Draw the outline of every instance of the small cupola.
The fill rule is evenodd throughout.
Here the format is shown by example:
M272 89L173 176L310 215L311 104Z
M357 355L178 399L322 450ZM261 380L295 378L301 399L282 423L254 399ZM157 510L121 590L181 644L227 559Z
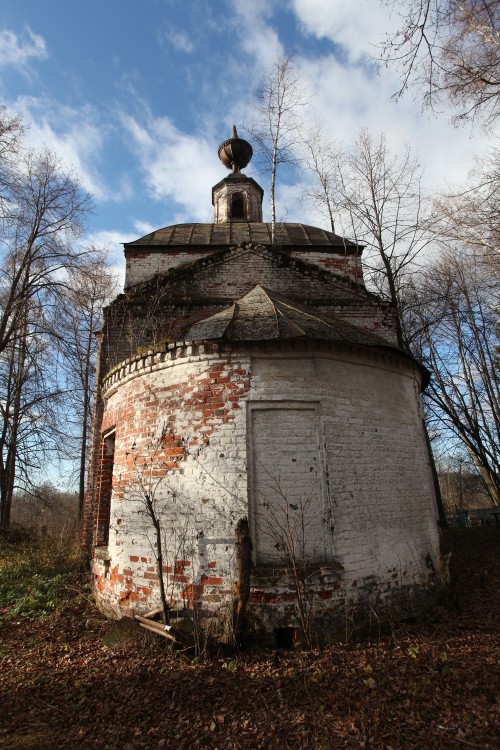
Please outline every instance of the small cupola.
M252 146L246 141L238 137L236 126L233 126L231 138L221 143L218 150L219 158L224 165L231 170L231 174L212 187L212 201L214 208L214 223L241 222L262 222L262 202L264 191L253 178L245 176L240 170L246 167L253 155Z

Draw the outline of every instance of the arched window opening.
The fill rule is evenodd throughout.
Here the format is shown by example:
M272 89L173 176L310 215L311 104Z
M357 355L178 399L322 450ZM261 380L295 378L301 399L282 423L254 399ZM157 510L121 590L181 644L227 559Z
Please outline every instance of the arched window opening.
M98 478L98 504L97 511L95 541L97 546L104 546L108 544L109 536L110 516L115 445L115 430L109 432L102 438L100 452L100 462Z
M244 198L242 193L236 192L232 194L231 205L231 219L245 219L244 202Z

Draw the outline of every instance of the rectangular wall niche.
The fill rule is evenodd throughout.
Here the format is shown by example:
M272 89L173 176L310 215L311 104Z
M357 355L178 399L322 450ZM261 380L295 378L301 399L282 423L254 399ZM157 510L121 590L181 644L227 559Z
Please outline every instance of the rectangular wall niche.
M289 567L292 555L297 563L310 563L325 559L325 514L323 498L323 466L319 446L319 404L306 402L267 402L249 404L249 422L250 426L249 445L250 523L253 536L255 560L257 565L277 565L281 567Z

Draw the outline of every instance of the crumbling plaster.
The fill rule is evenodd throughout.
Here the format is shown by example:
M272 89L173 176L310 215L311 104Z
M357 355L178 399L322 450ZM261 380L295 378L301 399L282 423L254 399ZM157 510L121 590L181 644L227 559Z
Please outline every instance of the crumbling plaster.
M435 584L440 556L431 475L416 394L420 375L411 364L383 354L371 355L367 364L365 351L334 346L301 344L284 353L262 345L229 350L201 345L173 346L132 359L114 370L104 382L105 411L102 432L117 427L109 544L107 550L94 559L94 573L102 605L116 616L147 610L158 604L159 595L151 544L151 529L138 499L133 457L150 454L151 446L166 426L169 439L158 456L158 494L166 531L167 559L165 574L176 607L193 604L193 599L203 599L204 608L230 613L235 579L234 530L238 518L253 514L247 469L251 450L248 422L250 410L259 405L311 404L318 409L324 478L323 505L315 510L327 553L317 569L313 588L318 618L343 608L380 607L393 591L422 591ZM249 604L250 617L267 627L294 624L293 587L278 556L271 567L279 572L267 577L256 571ZM287 468L276 465L276 475Z
M365 289L361 261L363 246L304 223L262 223L262 188L241 172L251 158L252 146L238 137L235 127L231 138L220 145L219 156L232 173L213 187L214 224L179 224L159 229L125 246L126 266L125 291L105 311L99 358L84 537L89 550L98 604L114 617L142 613L158 606L160 597L153 528L144 503L153 501L163 537L163 579L174 610L202 611L228 628L245 609L251 628L269 635L277 628L297 627L300 619L299 592L306 598L312 619L310 635L327 636L374 618L383 622L428 602L447 579L440 555L436 502L419 396L426 373L397 343L395 307ZM295 563L299 563L302 583L298 589Z

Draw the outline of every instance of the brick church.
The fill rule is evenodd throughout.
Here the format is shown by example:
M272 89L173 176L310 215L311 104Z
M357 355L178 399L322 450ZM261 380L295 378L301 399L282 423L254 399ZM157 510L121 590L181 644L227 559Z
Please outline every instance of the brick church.
M442 585L445 576L440 556L436 501L419 397L428 373L397 343L395 309L364 287L361 246L325 230L298 223L266 223L262 221L263 188L243 173L253 149L233 131L232 137L220 145L219 158L231 172L213 187L214 222L168 226L125 245L126 275L124 292L105 309L100 349L85 531L99 606L113 617L145 613L159 604L158 532L161 536L163 582L172 614L197 611L229 623L236 606L244 608L249 629L265 638L278 630L302 626L304 599L307 603L310 629L320 637L343 630L347 616L361 625L371 613L382 619L415 611ZM250 559L243 565L238 530L245 529ZM147 512L147 502L154 505L158 529Z

